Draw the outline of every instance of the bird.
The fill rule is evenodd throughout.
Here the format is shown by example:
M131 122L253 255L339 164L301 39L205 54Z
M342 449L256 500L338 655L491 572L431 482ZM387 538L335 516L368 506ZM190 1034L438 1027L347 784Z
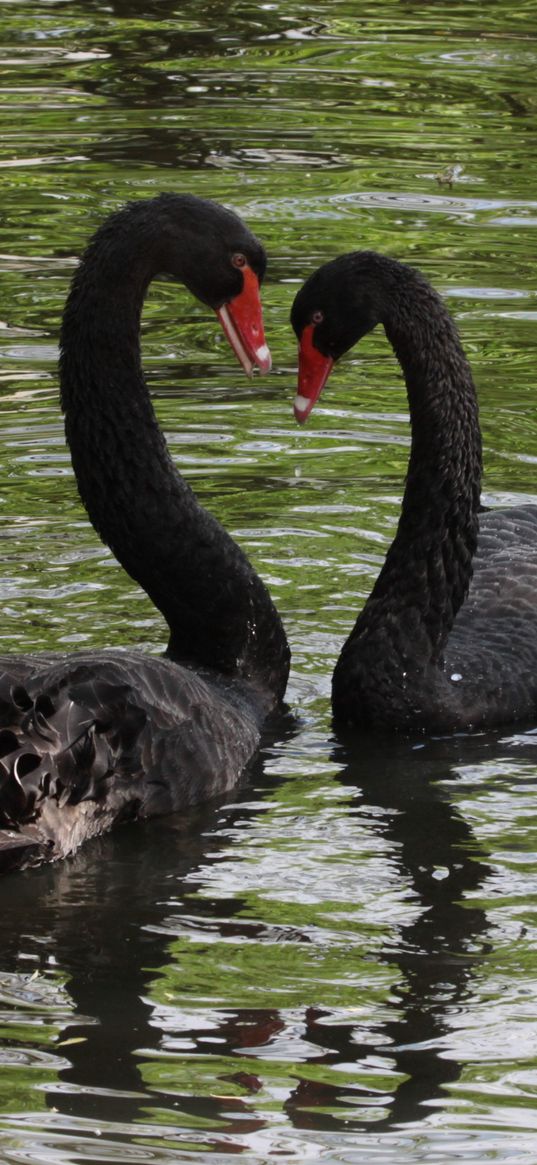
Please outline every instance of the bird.
M490 509L481 505L482 451L477 398L470 368L455 325L443 301L419 270L374 251L357 251L337 257L318 268L299 289L291 309L291 323L299 343L298 388L293 408L299 423L306 421L332 370L334 362L380 323L403 372L408 398L411 429L411 448L398 527L375 583L339 655L332 678L333 723L371 731L438 734L479 730L516 722L534 723L537 709L537 505Z
M132 650L100 650L50 655L4 655L0 657L0 872L67 857L83 842L122 821L175 812L228 791L238 782L257 748L265 721L282 705L289 669L289 649L282 622L265 586L244 553L215 517L203 508L175 466L155 415L141 367L139 332L144 297L151 280L160 273L184 284L198 300L214 310L245 372L270 370L270 353L265 341L259 288L267 266L264 248L233 211L189 194L165 194L128 203L104 221L90 241L75 272L65 306L61 330L59 372L66 436L79 493L93 526L131 578L143 588L168 625L169 641L163 657Z

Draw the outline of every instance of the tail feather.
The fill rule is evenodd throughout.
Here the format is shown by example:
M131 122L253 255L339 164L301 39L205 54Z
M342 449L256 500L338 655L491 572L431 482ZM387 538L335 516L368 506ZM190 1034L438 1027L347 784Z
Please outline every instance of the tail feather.
M123 652L77 654L71 657L6 657L0 661L0 872L65 857L86 840L127 819L176 812L227 791L237 783L259 741L259 712L223 681L215 683L166 659Z
M108 827L114 816L120 816L125 806L124 790L117 789L117 804L106 808L108 826L103 821L98 805L105 800L119 768L122 769L146 717L138 708L120 715L119 705L125 700L126 691L108 684L108 704L100 702L104 691L95 692L97 708L88 708L88 691L68 690L66 685L40 692L34 698L29 687L19 683L13 686L7 700L5 690L0 695L0 708L5 718L9 708L10 727L0 728L0 873L63 856L80 844L80 827L67 813L60 818L58 811L93 801L100 829L91 824L89 806L84 822L87 836ZM136 764L128 766L134 772Z

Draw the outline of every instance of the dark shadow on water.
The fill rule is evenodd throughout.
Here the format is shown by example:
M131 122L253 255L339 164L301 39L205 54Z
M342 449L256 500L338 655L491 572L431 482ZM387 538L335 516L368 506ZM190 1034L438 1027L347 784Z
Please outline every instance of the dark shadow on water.
M164 925L170 913L181 914L184 892L192 893L192 878L201 867L224 858L240 838L240 831L275 793L281 779L265 775L261 761L255 766L250 785L230 803L203 807L183 820L158 821L135 827L86 847L70 863L9 878L10 893L2 895L1 969L20 970L20 950L53 954L60 968L69 975L68 989L81 1020L65 1031L65 1036L85 1039L65 1049L71 1064L47 1090L47 1103L66 1116L130 1125L116 1136L143 1136L143 1119L149 1105L168 1109L177 1129L183 1113L210 1123L216 1131L242 1138L267 1124L263 1114L255 1111L254 1095L263 1085L263 1051L287 1023L278 1010L223 1009L207 1043L202 1011L200 1028L181 1032L187 1047L176 1055L237 1056L237 1071L222 1078L221 1096L177 1095L147 1088L138 1066L162 1046L162 1033L147 995L161 968L169 962L169 944L174 935ZM320 1132L389 1131L404 1123L422 1121L461 1073L461 1066L443 1044L450 1031L450 1013L465 1006L476 974L492 943L484 909L471 903L490 873L487 857L451 798L460 766L479 766L512 750L494 737L427 741L417 747L402 740L340 739L332 755L344 766L337 779L349 788L348 813L367 820L390 864L407 887L414 917L401 925L381 952L370 955L397 970L395 987L374 1035L363 1041L353 1020L345 1024L304 1001L304 1061L329 1067L382 1058L394 1075L394 1093L381 1094L373 1087L339 1084L336 1071L331 1083L300 1079L282 1107L294 1128ZM242 900L237 894L226 900L197 899L195 910L217 935L253 937L264 927L240 916ZM244 1052L260 1059L259 1076L244 1071ZM226 1079L242 1086L244 1098L226 1096ZM296 931L288 935L293 942L310 940ZM206 1127L203 1144L217 1145ZM524 759L524 748L517 747L512 759ZM528 756L534 760L534 745L528 745Z
M428 1115L432 1103L443 1095L444 1086L459 1078L461 1066L442 1049L442 1038L449 1033L448 1014L463 1004L470 991L473 976L490 948L487 919L483 909L464 902L464 896L477 892L491 871L470 827L451 802L450 789L441 782L455 782L458 765L483 762L493 742L482 737L429 741L413 745L409 741L349 736L336 747L334 757L346 765L339 777L343 784L356 787L349 801L349 813L359 813L390 848L387 859L409 889L409 898L417 911L415 920L402 925L379 959L400 972L378 1034L378 1043L364 1044L351 1026L327 1022L327 1015L308 1010L306 1038L323 1049L322 1063L361 1063L368 1058L388 1060L405 1078L390 1097L371 1090L301 1081L286 1107L295 1125L310 1129L348 1129L352 1106L352 1129L360 1127L355 1108L382 1110L384 1116L366 1125L377 1133L407 1122L418 1122ZM341 1112L341 1116L315 1112L319 1106Z
M166 930L166 917L180 910L182 895L192 892L192 878L200 868L219 860L232 844L228 834L249 823L281 781L265 775L262 756L251 765L247 783L224 798L176 817L127 826L83 847L71 860L4 878L1 883L0 944L0 972L27 972L28 964L20 955L38 955L38 966L46 974L52 960L67 977L67 990L80 1020L67 1026L60 1039L74 1042L64 1049L71 1066L60 1071L58 1082L47 1087L47 1105L64 1116L128 1125L137 1122L137 1135L144 1136L143 1116L149 1105L174 1105L173 1116L180 1124L180 1111L217 1121L221 1110L230 1104L210 1098L167 1096L147 1089L138 1064L161 1045L162 1030L154 1020L154 1006L145 998L161 967L169 962L169 945L174 933ZM240 908L240 899L201 903L200 911L223 913L222 930L230 934L232 914ZM292 716L278 718L279 741L297 731ZM237 1047L242 1018L230 1019L230 1042ZM267 1038L274 1021L263 1015L259 1039ZM106 1131L109 1138L130 1139L131 1134Z

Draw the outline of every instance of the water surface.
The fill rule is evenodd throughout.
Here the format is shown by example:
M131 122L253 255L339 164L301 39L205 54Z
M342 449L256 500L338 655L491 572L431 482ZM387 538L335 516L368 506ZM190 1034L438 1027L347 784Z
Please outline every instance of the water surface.
M244 381L209 313L169 282L153 284L144 313L143 353L156 408L178 463L201 497L241 542L270 586L288 628L293 651L289 717L228 803L205 807L182 819L129 828L89 845L70 862L5 879L0 886L0 1155L7 1165L245 1160L342 1163L495 1162L533 1165L537 1156L536 735L526 730L421 742L345 739L332 734L328 695L332 664L382 561L397 519L408 448L406 400L400 375L382 334L370 336L339 366L308 427L298 430L291 415L295 351L287 320L296 285L322 260L363 245L418 264L446 296L471 359L481 400L488 504L536 500L537 423L533 406L537 341L535 16L533 3L380 3L110 2L3 0L0 53L0 388L3 651L132 645L159 652L166 642L163 622L98 541L77 498L57 402L56 350L61 310L76 257L102 216L128 199L171 189L212 197L234 206L265 241L271 258L263 301L276 367L270 378Z

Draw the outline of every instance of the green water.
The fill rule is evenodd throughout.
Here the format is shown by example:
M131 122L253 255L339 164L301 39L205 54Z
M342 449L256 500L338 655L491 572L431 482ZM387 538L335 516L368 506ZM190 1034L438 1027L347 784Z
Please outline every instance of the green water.
M127 829L90 845L69 863L6 879L0 886L0 1158L8 1164L211 1161L415 1164L460 1161L531 1165L537 1160L536 736L522 732L410 744L390 740L356 747L332 735L328 682L339 648L378 570L396 522L409 447L403 383L382 334L370 336L338 368L307 428L293 422L295 346L287 321L295 287L320 262L361 245L413 261L445 293L470 356L480 396L488 504L537 499L537 422L534 404L537 333L537 11L534 3L264 3L5 0L0 5L0 449L2 651L131 644L158 652L166 641L162 621L97 540L78 501L57 402L56 349L62 306L76 257L102 216L128 199L185 190L232 204L266 243L270 259L263 304L275 366L270 378L243 379L210 313L169 282L153 284L144 313L143 360L160 420L184 475L252 557L284 616L293 651L288 732L258 762L249 785L226 804L174 821Z

